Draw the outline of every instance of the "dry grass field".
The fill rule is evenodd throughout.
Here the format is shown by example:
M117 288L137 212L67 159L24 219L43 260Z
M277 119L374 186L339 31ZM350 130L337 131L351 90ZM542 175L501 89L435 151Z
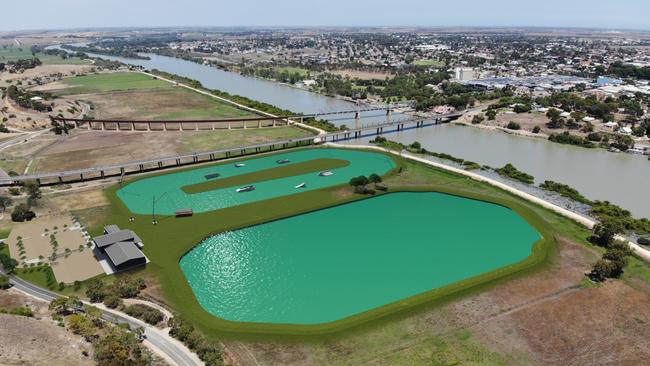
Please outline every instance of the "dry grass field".
M120 163L138 159L170 156L186 152L210 150L278 140L284 138L294 138L311 135L307 131L292 127L274 127L276 128L226 130L212 131L194 131L142 132L76 131L69 136L40 151L34 162L31 170L35 172L44 172Z
M51 314L47 308L48 303L38 301L15 290L11 289L6 291L0 290L0 308L9 309L21 306L29 306L34 312L34 318L10 315L0 314L0 365L26 365L43 366L94 365L92 358L92 348L90 344L84 341L82 337L73 334L51 320ZM89 356L83 355L84 350Z

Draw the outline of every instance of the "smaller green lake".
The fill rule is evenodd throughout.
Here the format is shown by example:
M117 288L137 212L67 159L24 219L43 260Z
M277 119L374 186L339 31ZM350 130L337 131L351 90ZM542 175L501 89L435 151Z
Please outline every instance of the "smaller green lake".
M385 154L347 149L334 149L316 148L271 155L240 161L246 166L236 167L232 162L155 176L134 181L117 190L117 195L126 205L131 212L138 214L151 214L155 207L155 213L162 215L174 215L176 210L190 208L196 213L204 212L268 199L347 183L352 177L374 173L384 175L396 166L394 161ZM189 194L180 188L206 182L206 175L217 173L221 179L306 162L323 158L336 159L348 161L349 165L331 170L334 175L323 177L316 172L256 182L247 182L240 185L255 185L255 191L243 193L236 193L236 186ZM279 165L277 160L288 159L288 163ZM304 182L306 187L299 189L294 187Z
M291 324L314 324L331 322L518 262L528 257L540 236L531 226L513 211L499 205L437 193L393 193L243 229L219 234L206 239L181 259L180 266L198 301L205 310L218 317L232 321Z

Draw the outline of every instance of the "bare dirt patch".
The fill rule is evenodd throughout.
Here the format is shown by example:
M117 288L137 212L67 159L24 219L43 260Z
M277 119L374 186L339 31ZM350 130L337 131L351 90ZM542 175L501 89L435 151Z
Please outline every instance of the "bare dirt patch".
M308 136L309 132L293 127L275 127L275 128L227 130L212 131L124 132L98 131L75 131L69 137L61 139L55 144L41 151L33 166L33 171L47 172L115 164L148 158L164 157L187 152L211 150L297 137Z
M29 306L35 312L35 318L30 318L19 316L0 314L0 365L59 365L63 366L72 365L93 365L92 357L82 355L83 350L91 354L91 347L82 338L67 332L65 328L57 326L54 322L49 319L50 315L47 309L47 303L35 300L12 289L7 291L0 291L0 307L9 308L20 306Z
M333 74L343 76L343 77L348 76L353 79L355 78L363 80L369 80L376 79L383 80L387 78L392 78L394 75L390 73L380 72L365 71L345 69L346 70L339 70L327 71Z

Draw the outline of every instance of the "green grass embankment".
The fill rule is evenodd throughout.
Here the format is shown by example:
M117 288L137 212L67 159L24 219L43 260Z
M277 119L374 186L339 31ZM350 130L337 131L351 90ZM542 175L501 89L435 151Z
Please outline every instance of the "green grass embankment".
M323 158L297 163L293 163L273 168L235 176L222 178L218 178L201 183L185 186L181 188L185 193L194 194L219 189L238 186L287 177L344 167L349 165L349 161L337 159Z

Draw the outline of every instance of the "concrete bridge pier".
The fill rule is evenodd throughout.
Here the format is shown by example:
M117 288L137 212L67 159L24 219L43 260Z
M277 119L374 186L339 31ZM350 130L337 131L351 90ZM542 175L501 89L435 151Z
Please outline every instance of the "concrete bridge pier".
M84 181L84 177L82 172L80 175L80 181Z
M214 131L215 129L214 123L211 123L211 130Z
M179 166L181 165L181 160L177 158L176 161L176 165Z
M121 167L120 170L120 175L124 175L125 174L125 170L124 167Z
M61 176L58 177L59 183L60 184L64 183L63 182L63 177Z
M229 158L230 157L230 153L228 150L226 153L226 158Z
M158 167L158 168L162 168L163 167L163 163L160 161L157 163Z
M135 131L135 123L133 122L131 123L131 127L130 131Z
M142 172L144 171L144 167L143 164L139 164L139 171Z
M104 131L106 130L106 124L105 122L101 122L101 130Z
M231 130L231 124L232 123L228 122L228 130Z
M195 164L198 160L198 157L195 155L192 156L192 160Z
M276 120L272 120L272 127L276 127Z
M105 172L106 171L102 170L101 169L100 174L101 179L104 179L105 177Z
M199 127L198 123L195 123L195 131L199 131Z
M212 162L215 158L214 153L210 153L212 154L209 154L209 158Z
M147 125L147 131L151 131L151 122L148 122Z
M166 122L162 124L163 126L163 131L167 131L167 123Z
M260 120L258 120L258 126L256 127L261 128L262 126L262 121Z

